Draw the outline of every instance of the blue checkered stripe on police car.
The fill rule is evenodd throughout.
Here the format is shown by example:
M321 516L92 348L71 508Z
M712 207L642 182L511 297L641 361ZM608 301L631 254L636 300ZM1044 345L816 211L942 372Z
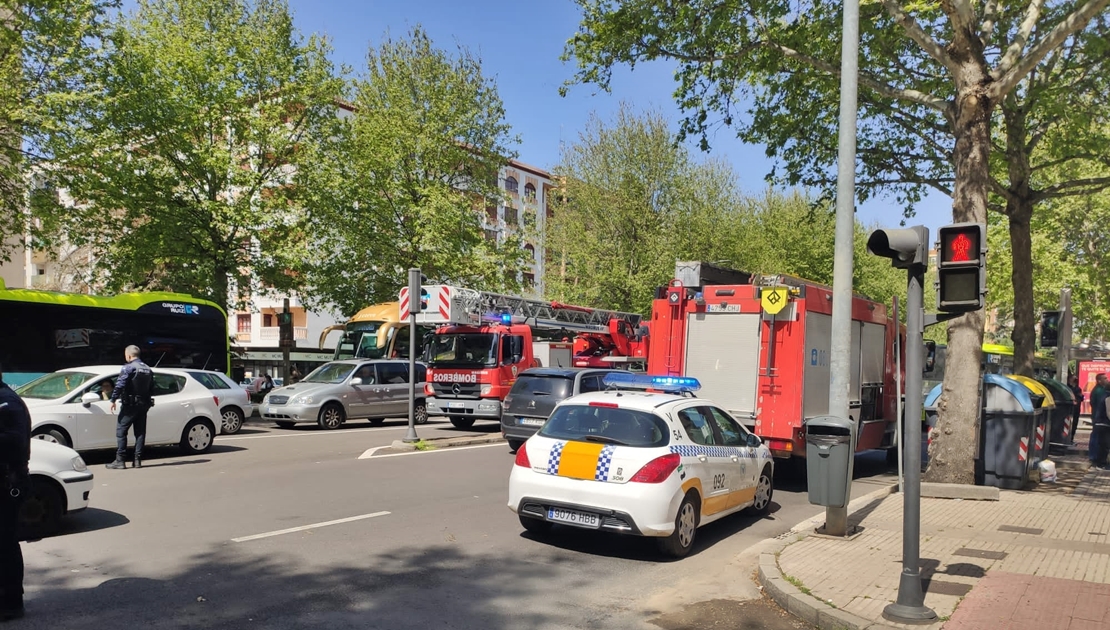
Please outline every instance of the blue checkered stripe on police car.
M557 442L551 447L547 464L547 474L553 475L557 476L561 460L562 451L565 446L566 442Z
M746 457L744 449L737 447L714 446L688 445L685 444L681 445L670 445L670 452L685 457L691 457L703 455L710 457L730 457L734 456Z
M599 455L595 471L595 481L607 481L608 479L611 461L616 447L615 445L605 445L602 449Z

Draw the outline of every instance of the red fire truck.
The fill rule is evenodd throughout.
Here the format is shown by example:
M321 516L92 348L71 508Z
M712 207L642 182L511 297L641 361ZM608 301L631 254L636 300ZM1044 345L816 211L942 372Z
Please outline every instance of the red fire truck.
M635 314L581 307L444 285L422 286L422 310L416 314L417 324L433 324L438 327L425 344L425 362L429 365L425 390L428 414L447 416L455 427L469 427L478 419L501 421L501 405L520 372L531 367L564 367L608 359L607 365L646 360L646 340L640 326L641 317ZM400 314L402 322L408 319L409 294L406 287L400 294ZM580 336L590 339L592 344L582 343L580 356L574 357L574 352Z
M742 274L730 284L714 284L703 263L679 263L674 281L659 291L653 304L648 371L652 374L693 376L702 383L700 394L722 406L763 439L776 457L805 456L803 425L805 419L827 414L829 403L832 288L787 276ZM850 416L858 425L857 451L893 447L897 408L894 352L895 334L904 334L884 305L856 295L852 302L850 399Z

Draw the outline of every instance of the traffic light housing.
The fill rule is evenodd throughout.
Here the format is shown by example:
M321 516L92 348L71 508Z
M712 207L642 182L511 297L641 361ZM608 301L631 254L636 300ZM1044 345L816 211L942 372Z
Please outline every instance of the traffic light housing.
M287 311L277 313L277 319L279 327L279 343L292 345L294 339L293 314Z
M1043 348L1057 347L1062 313L1059 311L1046 311L1041 313L1040 338L1040 346Z
M910 228L894 229L879 229L872 232L868 239L867 246L868 251L875 255L891 259L891 265L896 268L909 269L915 266L927 267L928 261L928 228L921 226L915 226Z
M938 232L937 253L937 307L939 311L951 313L963 313L982 309L985 303L986 285L986 225L979 223L959 223L941 227Z

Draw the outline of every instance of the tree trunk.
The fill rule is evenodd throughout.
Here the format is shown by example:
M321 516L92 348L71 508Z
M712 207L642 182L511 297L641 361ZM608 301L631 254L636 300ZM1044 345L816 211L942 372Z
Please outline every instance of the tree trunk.
M1026 199L1019 199L1013 204L1008 204L1009 227L1012 261L1012 278L1014 302L1014 326L1011 338L1014 344L1014 374L1033 377L1033 362L1035 350L1035 332L1031 230L1032 203Z
M974 311L951 320L948 326L948 344L945 375L938 405L938 421L932 433L925 481L973 484L976 437L978 429L981 348L983 339L983 315L981 311ZM989 184L990 116L994 105L986 95L989 77L977 51L964 49L961 68L956 78L957 94L951 110L955 143L954 151L955 183L953 194L953 221L986 223ZM950 49L955 58L957 51Z
M221 264L216 264L214 270L211 285L211 293L210 300L221 307L226 311L231 308L231 304L229 300L229 281L231 270L228 266Z

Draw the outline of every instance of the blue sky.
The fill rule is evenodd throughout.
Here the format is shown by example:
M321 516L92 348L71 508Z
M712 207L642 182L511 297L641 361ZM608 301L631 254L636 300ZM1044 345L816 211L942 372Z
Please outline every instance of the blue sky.
M672 98L674 86L672 66L662 62L638 66L634 72L622 67L612 82L612 94L599 93L593 86L575 86L564 99L557 90L573 73L573 63L560 61L565 40L575 32L580 17L576 3L566 0L289 0L297 26L302 32L327 34L333 48L335 61L361 70L369 44L379 44L386 33L401 38L413 25L422 25L440 48L462 45L481 56L485 73L495 79L506 107L508 121L522 141L518 149L520 160L548 170L558 164L560 142L574 142L592 111L608 120L622 101L659 110L675 122L681 115ZM724 132L713 139L712 153L730 160L745 191L756 195L763 190L770 163L762 146L745 145ZM950 199L938 193L920 205L915 223L929 225L934 238L937 227L951 221ZM890 200L872 200L859 209L859 218L866 223L879 222L892 227L901 219L901 209Z

